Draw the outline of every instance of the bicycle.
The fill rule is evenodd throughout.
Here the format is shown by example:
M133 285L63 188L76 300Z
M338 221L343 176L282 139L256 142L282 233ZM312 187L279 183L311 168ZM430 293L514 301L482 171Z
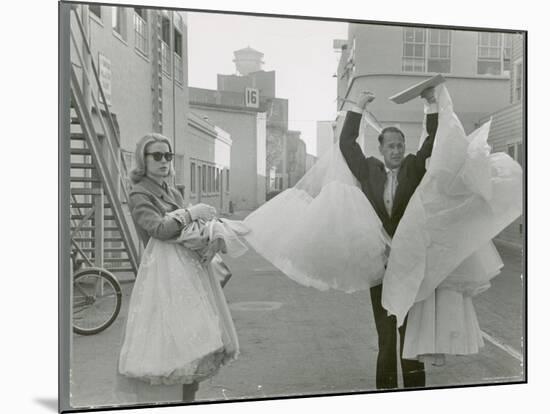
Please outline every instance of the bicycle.
M73 332L82 335L94 335L108 328L116 319L121 309L122 297L121 285L115 276L107 270L99 267L95 267L75 242L71 240L75 248L71 253L73 264L73 279L72 318ZM82 256L83 260L76 260L78 253ZM82 266L85 261L88 266Z

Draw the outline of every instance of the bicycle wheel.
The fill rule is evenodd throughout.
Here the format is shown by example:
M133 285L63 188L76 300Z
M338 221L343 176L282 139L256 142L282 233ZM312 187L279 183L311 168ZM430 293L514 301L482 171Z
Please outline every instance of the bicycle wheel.
M98 268L85 268L75 273L73 280L73 316L72 320L74 332L81 335L92 335L100 332L104 330L112 324L116 318L121 308L122 294L120 285L117 279L109 272L104 269Z

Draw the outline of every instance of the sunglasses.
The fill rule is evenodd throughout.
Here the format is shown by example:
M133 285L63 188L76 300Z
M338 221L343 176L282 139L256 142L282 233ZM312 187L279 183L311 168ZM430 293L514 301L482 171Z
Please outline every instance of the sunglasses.
M144 155L152 155L154 160L158 162L159 161L161 161L163 157L164 157L167 162L168 160L168 162L172 160L174 156L174 154L170 152L162 153L164 152L154 152L152 153L147 153Z

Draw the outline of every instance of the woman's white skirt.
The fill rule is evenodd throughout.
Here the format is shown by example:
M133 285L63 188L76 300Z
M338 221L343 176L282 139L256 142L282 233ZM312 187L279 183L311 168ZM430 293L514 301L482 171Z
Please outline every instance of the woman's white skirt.
M239 347L235 329L221 287L210 271L200 263L198 255L181 245L151 238L145 249L130 300L128 317L119 360L119 372L126 376L143 380L153 384L187 384L203 380L215 374L221 365L237 357Z

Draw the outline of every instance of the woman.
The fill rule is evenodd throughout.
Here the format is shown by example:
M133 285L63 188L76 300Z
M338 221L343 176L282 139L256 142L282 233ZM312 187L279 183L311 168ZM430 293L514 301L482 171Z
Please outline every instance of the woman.
M199 382L215 374L221 365L235 358L238 353L238 344L233 324L219 284L215 281L209 268L211 259L223 245L220 238L207 244L201 255L177 241L188 232L196 232L196 222L204 223L213 219L216 213L214 208L204 204L184 208L184 201L180 193L166 182L173 174L172 160L173 156L169 140L162 135L153 133L145 136L138 142L135 154L137 166L131 173L132 188L129 202L130 210L138 232L146 247L143 254L130 301L127 323L119 360L119 372L125 376L139 381L131 380L137 402L174 401L194 401Z

